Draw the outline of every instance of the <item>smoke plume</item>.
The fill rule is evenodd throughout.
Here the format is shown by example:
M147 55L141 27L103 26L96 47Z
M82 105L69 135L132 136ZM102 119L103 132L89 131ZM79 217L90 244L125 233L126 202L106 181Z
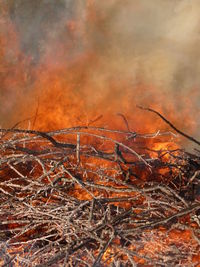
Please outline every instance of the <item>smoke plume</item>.
M144 118L140 111L135 111L136 104L154 107L173 120L181 127L186 130L195 129L197 135L199 125L198 112L199 101L200 67L200 39L199 35L200 11L199 1L159 0L152 1L146 0L118 0L106 1L90 0L86 1L76 0L11 0L1 4L0 39L1 44L0 59L1 102L0 115L2 127L10 127L15 123L27 118L34 118L34 128L49 129L83 123L89 123L100 115L113 117L115 113L123 113L129 118L133 127L137 127ZM143 124L144 129L149 128Z

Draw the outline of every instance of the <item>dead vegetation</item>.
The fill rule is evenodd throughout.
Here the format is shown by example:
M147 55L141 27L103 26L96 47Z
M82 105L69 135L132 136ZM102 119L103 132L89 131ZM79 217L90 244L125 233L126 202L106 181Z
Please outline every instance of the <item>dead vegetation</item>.
M1 129L0 148L0 201L0 266L177 266L195 266L199 262L200 232L200 211L199 190L200 161L199 150L194 154L188 153L174 145L169 146L176 143L176 136L172 133L168 132L149 134L140 134L129 131L120 131L94 127L77 127L51 132L44 132L16 129ZM160 144L159 149L155 149L155 144Z

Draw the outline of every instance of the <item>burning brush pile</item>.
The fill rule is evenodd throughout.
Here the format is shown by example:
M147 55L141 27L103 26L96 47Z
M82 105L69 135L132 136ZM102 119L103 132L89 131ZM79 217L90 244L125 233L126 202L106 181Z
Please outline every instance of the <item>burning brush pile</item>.
M200 241L200 224L199 215L200 209L199 192L200 159L199 150L195 154L187 153L176 144L177 135L171 132L162 132L143 134L130 131L127 123L127 131L112 130L107 128L91 127L77 127L48 132L17 129L1 129L0 149L1 157L0 182L0 196L1 200L0 217L0 266L132 266L198 266L200 259L199 253ZM180 134L184 134L171 125Z

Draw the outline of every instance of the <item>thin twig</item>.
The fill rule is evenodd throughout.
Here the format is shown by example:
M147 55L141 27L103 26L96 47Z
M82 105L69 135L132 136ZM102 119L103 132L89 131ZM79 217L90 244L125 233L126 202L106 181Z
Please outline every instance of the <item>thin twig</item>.
M138 106L140 109L149 111L155 113L157 115L164 121L173 129L178 133L183 136L187 139L199 145L200 145L200 141L199 141L191 136L187 134L180 130L175 126L160 113L159 112L155 110L150 108L146 108L139 106Z

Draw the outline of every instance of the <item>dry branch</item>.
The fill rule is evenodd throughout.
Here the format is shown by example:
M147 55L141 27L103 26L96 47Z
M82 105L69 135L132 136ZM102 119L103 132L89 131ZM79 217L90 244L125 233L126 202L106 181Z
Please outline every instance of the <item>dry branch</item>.
M0 150L1 155L0 167L0 266L112 266L140 266L140 264L152 266L173 266L178 263L184 266L193 266L198 259L200 231L199 214L200 214L199 185L200 157L195 154L190 154L180 149L164 149L156 150L148 147L148 143L164 143L176 135L167 132L163 133L141 134L131 132L127 124L128 131L120 131L88 126L64 129L53 132L44 132L31 130L11 129L1 129ZM159 248L152 254L152 241L154 246ZM179 237L171 240L171 235Z

